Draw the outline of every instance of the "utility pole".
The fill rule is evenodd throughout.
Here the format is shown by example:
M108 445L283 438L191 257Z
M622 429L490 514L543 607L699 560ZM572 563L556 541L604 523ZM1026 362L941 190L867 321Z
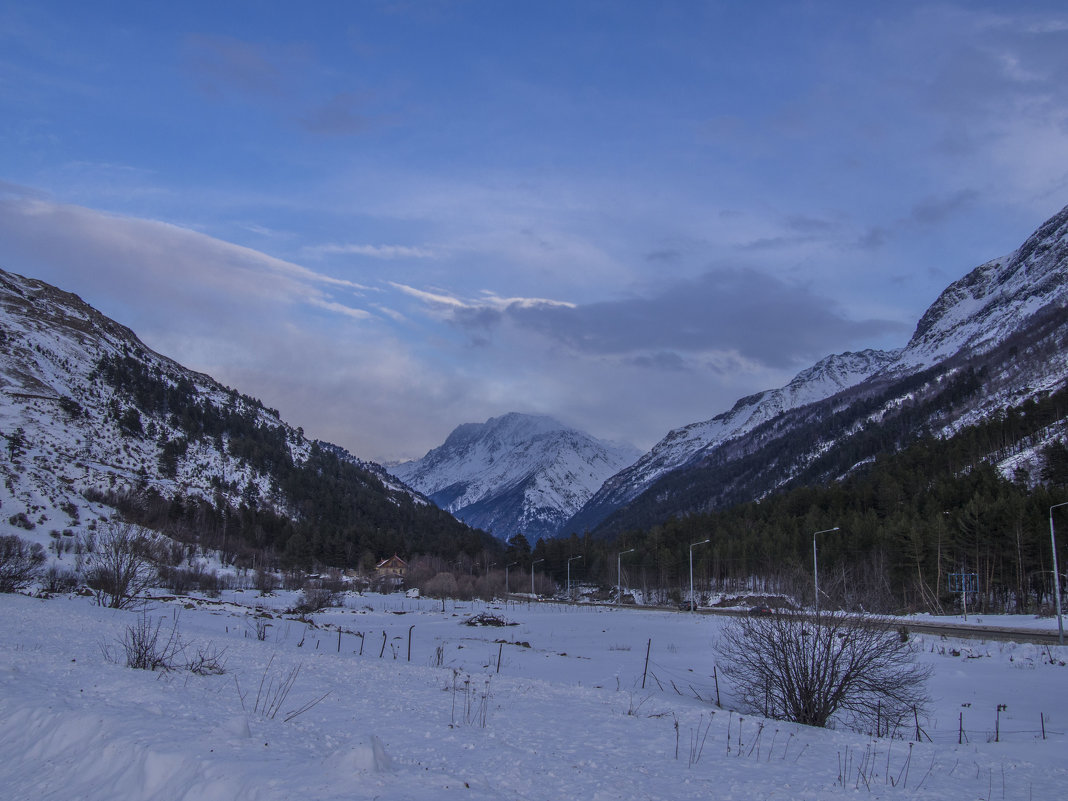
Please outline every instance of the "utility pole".
M813 533L813 570L814 574L815 610L816 616L818 621L820 604L819 599L818 569L817 556L817 543L816 539L817 535L839 530L838 526Z
M1064 634L1062 617L1060 584L1056 544L1054 532L1053 515L1053 509L1063 506L1068 506L1068 502L1064 502L1050 507L1050 526L1054 581L1054 587L1058 625L1059 644L1064 646Z

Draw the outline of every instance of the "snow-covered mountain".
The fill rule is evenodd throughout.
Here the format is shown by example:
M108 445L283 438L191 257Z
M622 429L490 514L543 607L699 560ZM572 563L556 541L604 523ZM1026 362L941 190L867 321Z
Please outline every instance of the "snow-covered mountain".
M921 318L909 343L901 352L896 362L887 368L889 375L912 372L941 363L964 352L976 355L992 349L1026 326L1033 316L1052 305L1063 308L1068 300L1068 206L1033 233L1020 248L1008 255L981 265L943 291Z
M407 537L406 528L464 533L465 528L388 475L381 466L361 461L337 446L312 441L259 402L152 351L127 328L111 320L75 296L40 281L0 271L0 530L49 545L86 538L99 518L110 517L118 501L151 514L196 539L215 534L236 554L241 533L256 532L258 556L291 564L353 564L361 555L361 529L340 520L355 506L368 535L362 547L380 558L402 545L371 540L378 527ZM328 503L335 519L327 521L322 508ZM230 515L247 509L239 525Z
M482 422L457 426L442 445L428 452L423 458L391 467L393 474L469 524L491 532L504 540L520 532L531 542L556 533L562 523L575 512L606 479L637 458L640 452L632 446L603 442L545 416L511 413Z
M595 525L610 513L632 500L662 476L681 468L704 451L745 433L789 410L829 397L848 387L854 386L898 360L899 351L866 350L858 353L846 353L829 356L795 376L786 386L748 396L737 401L732 409L709 420L674 429L636 462L608 479L564 526L561 532L580 532Z
M729 411L709 420L674 430L632 466L611 477L565 525L564 532L590 529L644 495L657 495L657 502L642 501L662 511L629 520L632 525L695 510L695 497L712 498L718 490L707 481L733 482L732 500L745 497L745 481L753 498L786 482L865 427L880 425L948 390L963 374L980 375L979 386L964 399L932 403L933 412L912 426L946 434L1065 385L1068 374L1068 206L1045 223L1015 252L982 265L949 286L922 316L908 345L897 351L833 355L801 373L785 387L744 398ZM753 460L742 472L728 467L744 458ZM704 477L686 479L688 470ZM1001 468L1019 466L1019 459ZM793 436L788 450L782 442Z

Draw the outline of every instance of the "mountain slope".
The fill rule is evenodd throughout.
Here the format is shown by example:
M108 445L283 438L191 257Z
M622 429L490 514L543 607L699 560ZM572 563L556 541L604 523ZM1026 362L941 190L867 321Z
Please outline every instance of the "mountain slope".
M456 428L441 446L428 452L423 458L392 467L393 474L466 522L506 539L521 532L531 541L555 534L561 523L577 510L603 481L638 456L635 448L602 442L547 417L510 413L481 424L465 424Z
M922 317L908 345L894 354L883 354L883 364L862 380L814 402L785 409L757 425L710 442L672 469L652 474L652 481L627 487L631 500L613 510L610 505L584 509L572 520L606 535L628 528L652 525L667 518L756 499L789 485L832 481L886 451L899 448L925 433L948 434L1063 387L1068 373L1068 207L1044 223L1016 252L981 265L945 290ZM1064 436L1063 416L1045 428L1045 442ZM595 499L607 497L618 477L613 477ZM1010 466L1018 467L1028 458L1021 454ZM1030 445L1032 452L1043 443L1041 437Z
M594 527L607 516L639 495L661 477L681 468L704 451L746 433L789 410L826 398L848 387L856 385L895 361L900 353L873 350L857 353L845 353L827 357L799 374L784 387L749 396L738 401L732 409L711 419L673 430L636 462L608 479L562 527L560 533L580 532Z
M182 540L225 550L228 559L259 559L258 564L351 565L414 547L424 551L466 540L477 553L480 537L387 476L380 467L361 462L337 447L311 441L260 403L148 349L130 330L104 316L77 297L42 282L0 271L0 419L1 527L46 544L85 541L98 519L110 516L108 504L121 506L126 514Z

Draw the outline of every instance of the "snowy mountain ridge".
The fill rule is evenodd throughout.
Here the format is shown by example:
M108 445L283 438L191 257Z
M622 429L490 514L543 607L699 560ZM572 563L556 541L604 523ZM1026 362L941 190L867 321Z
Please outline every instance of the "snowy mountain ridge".
M390 467L395 476L469 524L490 531L505 539L521 532L531 541L554 534L564 520L574 513L607 478L635 459L640 452L631 446L603 442L545 416L509 413L482 423L461 424L443 442L420 459Z
M814 425L809 450L790 468L780 464L783 482L866 425L879 425L885 416L938 392L964 369L982 372L981 387L967 403L928 422L944 435L1063 385L1068 368L1068 342L1063 333L1068 313L1068 206L1037 229L1018 250L1004 257L986 262L946 288L922 316L907 346L895 351L873 351L829 357L801 373L785 387L741 399L729 412L673 431L633 465L610 479L568 523L562 533L590 529L646 492L664 478L716 462L721 465L761 449L777 447L776 442L800 426ZM884 405L833 434L820 433L819 418L884 395ZM819 409L808 416L801 412L810 405Z
M662 476L681 468L704 451L744 434L787 411L831 396L849 387L857 385L895 361L899 355L898 351L865 350L861 352L831 355L801 372L783 387L758 393L741 399L728 411L709 420L674 429L636 462L610 478L591 497L582 510L566 523L561 533L580 532L596 523L607 513L629 502Z
M284 461L296 470L318 452L356 468L353 486L383 508L410 503L430 509L426 501L377 465L359 460L340 447L307 439L302 430L286 424L276 411L150 350L133 332L94 309L76 296L43 282L0 270L0 510L0 529L48 545L51 539L83 537L97 519L109 518L115 510L95 499L139 495L167 499L198 499L217 509L249 507L295 520L302 516L271 466Z
M1020 248L1004 257L986 262L946 288L921 318L910 341L894 364L886 369L891 373L914 371L937 364L966 350L974 354L983 353L1006 339L1032 316L1052 303L1064 303L1068 284L1068 206L1036 230Z

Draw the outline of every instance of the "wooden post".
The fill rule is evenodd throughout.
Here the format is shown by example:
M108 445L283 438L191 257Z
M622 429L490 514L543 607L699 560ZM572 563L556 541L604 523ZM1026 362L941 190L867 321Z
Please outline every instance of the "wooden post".
M409 629L408 640L407 661L410 662L411 654L412 632L414 628L414 623Z
M383 633L383 640L380 651L380 660L384 653L384 649L386 644L387 636L386 630Z
M916 734L916 740L918 743L921 739L921 735L918 720L918 711L916 706L914 706L914 715Z
M715 665L713 667L713 675L715 687L716 695L716 705L721 708L720 694L719 690L717 669Z
M340 624L338 627L338 641L337 652L340 653L341 648L342 630Z
M959 712L959 725L958 744L963 744L963 712Z
M645 660L645 665L643 673L642 689L644 690L646 686L646 679L648 671L648 666L651 647L651 637L647 644L647 652Z
M1044 721L1044 713L1040 712L1040 717L1042 736L1043 741L1046 739L1046 735Z
M501 660L503 649L503 642L499 644L498 663L497 661L496 671L499 675L500 670Z

